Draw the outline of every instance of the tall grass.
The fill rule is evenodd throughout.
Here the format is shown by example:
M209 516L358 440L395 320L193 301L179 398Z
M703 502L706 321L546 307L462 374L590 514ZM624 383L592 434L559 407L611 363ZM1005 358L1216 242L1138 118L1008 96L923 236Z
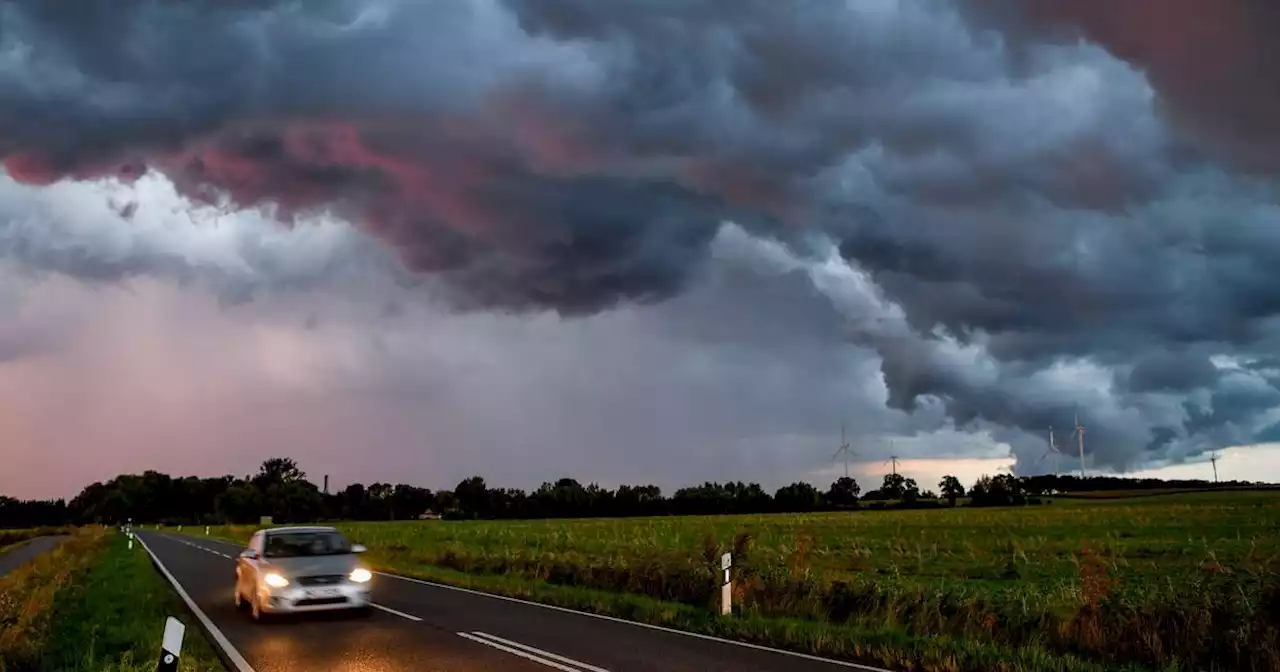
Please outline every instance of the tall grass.
M43 669L43 657L52 633L54 605L87 573L105 541L105 532L97 530L78 533L51 551L41 555L0 579L0 672L35 672Z

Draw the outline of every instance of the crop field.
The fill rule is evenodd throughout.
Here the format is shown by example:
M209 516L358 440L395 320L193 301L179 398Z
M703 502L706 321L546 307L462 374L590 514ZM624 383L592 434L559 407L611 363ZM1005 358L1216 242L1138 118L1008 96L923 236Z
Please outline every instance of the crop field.
M734 552L736 618L750 627L692 623L692 627L905 669L1135 669L1280 670L1280 533L1280 492L1177 493L1148 498L1059 501L1039 507L669 518L516 521L339 523L352 538L371 547L367 559L383 569L481 587L458 577L501 577L500 592L524 584L524 595L611 613L645 610L611 603L608 594L648 599L677 609L666 616L623 615L678 622L680 610L710 615L718 598L719 554ZM219 528L215 534L243 541L254 527ZM556 598L554 589L582 591L578 599Z

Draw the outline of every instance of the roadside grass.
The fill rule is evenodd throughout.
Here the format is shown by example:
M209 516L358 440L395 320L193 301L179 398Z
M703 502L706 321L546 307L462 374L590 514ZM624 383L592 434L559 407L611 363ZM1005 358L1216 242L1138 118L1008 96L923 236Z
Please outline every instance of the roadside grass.
M178 597L152 566L148 555L138 547L129 552L124 536L95 527L73 533L71 538L50 552L42 554L0 581L0 672L153 672L156 668L165 618L173 614L188 625L179 669L183 672L221 672L225 669Z
M368 561L385 571L662 625L905 670L1073 670L1077 669L1212 670L1280 670L1280 633L1271 614L1280 613L1280 492L1219 492L1127 500L1059 501L1044 507L787 515L521 521L338 523L349 536L369 546ZM718 558L725 550L734 552L735 618L713 617L718 595ZM242 544L257 526L214 527L216 535Z
M53 619L54 605L81 581L96 558L106 538L106 533L100 530L76 532L65 542L0 578L0 672L37 672L43 670L43 658L54 629Z
M224 668L196 621L162 576L154 568L147 553L139 547L129 551L124 535L114 534L106 540L98 558L81 581L61 598L55 608L53 633L45 657L45 670L64 672L153 672L156 667L166 617L175 616L187 625L179 669L183 672L223 672Z

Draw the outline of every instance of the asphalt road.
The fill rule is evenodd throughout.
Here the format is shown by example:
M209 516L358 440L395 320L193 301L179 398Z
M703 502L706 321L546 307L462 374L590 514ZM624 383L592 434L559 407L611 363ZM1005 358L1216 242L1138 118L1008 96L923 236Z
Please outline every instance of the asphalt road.
M138 534L162 566L183 589L225 641L243 660L236 672L293 672L328 670L344 672L497 670L515 672L546 672L552 668L568 672L818 672L884 672L872 668L728 642L382 574L376 575L373 595L378 609L365 619L335 613L307 615L261 625L233 607L234 558L241 547L205 538L146 532Z
M37 556L52 549L65 540L66 536L52 536L50 537L38 537L30 540L24 544L0 556L0 576L4 575Z

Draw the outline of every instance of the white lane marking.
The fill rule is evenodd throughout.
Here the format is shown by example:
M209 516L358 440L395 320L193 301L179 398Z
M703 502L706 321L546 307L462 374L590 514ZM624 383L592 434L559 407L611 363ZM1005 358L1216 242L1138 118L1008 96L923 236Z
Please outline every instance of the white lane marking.
M567 672L581 672L581 670L563 665L554 661L542 658L474 635L469 633L459 632L457 634L462 637L499 650L554 668Z
M147 543L139 535L138 540L157 566L189 608L197 617L214 640L214 642L224 653L238 672L256 672L209 618L196 604L181 585L149 547Z
M875 667L755 644L730 640L718 637L604 615L587 612L500 595L404 576L382 572L373 572L377 575L424 585L552 610L632 626L675 634L729 645L753 649L853 669L862 672L892 672L884 668Z
M509 640L487 633L476 631L471 633L475 636L480 637L500 643L510 647L519 649L532 654L564 663L589 672L608 672L608 670L555 654L534 647Z
M369 604L373 607L388 613L416 622L421 622L423 619L382 605L371 602Z

